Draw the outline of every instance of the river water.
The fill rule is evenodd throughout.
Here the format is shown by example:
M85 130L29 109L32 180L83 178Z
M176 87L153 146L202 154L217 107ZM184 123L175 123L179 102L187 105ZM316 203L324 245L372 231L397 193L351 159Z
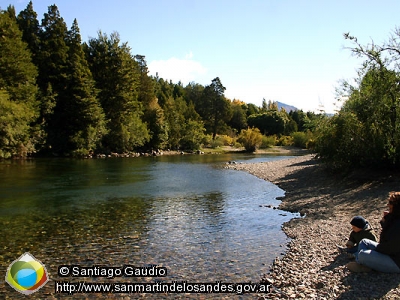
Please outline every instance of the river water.
M25 252L29 252L44 263L52 278L57 278L57 270L59 265L74 265L87 266L100 265L118 267L125 265L144 266L158 265L167 268L168 276L158 279L168 282L185 280L189 282L258 282L261 275L267 272L274 258L286 250L285 244L289 241L281 229L283 223L299 215L267 207L280 205L276 197L284 196L284 191L272 184L246 173L223 168L228 161L245 162L256 162L289 158L284 156L224 154L220 155L194 155L79 160L65 159L41 159L21 161L4 161L0 163L0 260L5 274L8 265ZM155 278L135 278L129 280L151 281Z

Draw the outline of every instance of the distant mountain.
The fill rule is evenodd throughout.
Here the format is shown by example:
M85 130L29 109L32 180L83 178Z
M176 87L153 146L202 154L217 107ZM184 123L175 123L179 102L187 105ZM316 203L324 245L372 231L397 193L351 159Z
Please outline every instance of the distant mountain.
M276 101L277 105L278 105L278 109L281 110L281 108L284 108L286 112L290 113L288 112L293 111L297 111L298 109L296 107Z

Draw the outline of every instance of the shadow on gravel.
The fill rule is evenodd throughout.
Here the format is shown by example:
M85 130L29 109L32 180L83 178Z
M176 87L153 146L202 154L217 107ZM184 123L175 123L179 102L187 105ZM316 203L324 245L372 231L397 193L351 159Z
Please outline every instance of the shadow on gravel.
M397 288L400 283L400 274L387 274L375 272L368 273L350 273L346 276L342 278L342 284L348 288L348 290L341 294L337 299L345 300L358 299L380 299L393 289ZM339 254L331 264L321 269L324 271L332 271L338 268L338 267L346 265L350 261L345 254Z
M342 283L350 289L342 294L336 299L346 300L355 299L380 299L384 297L387 293L393 289L397 288L400 282L400 274L387 274L375 272L368 273L351 273L347 276L342 279ZM387 299L398 299L398 295L392 296Z
M348 290L340 295L337 299L345 300L356 299L380 299L393 289L397 288L400 282L400 276L397 274L387 274L375 272L369 273L350 273L346 276L342 278L342 284L348 288ZM345 254L339 254L331 264L321 269L323 271L333 271L341 266L345 265L351 261Z
M380 299L393 289L397 288L400 283L400 274L389 274L374 272L368 273L350 273L346 276L342 278L342 284L348 288L348 290L341 294L337 299L345 300L360 299ZM339 267L345 265L351 261L345 254L339 254L330 265L322 268L321 271L333 271ZM394 297L389 299L395 299Z
M285 196L287 199L286 203L282 203L281 209L302 213L313 219L325 219L330 216L334 216L336 213L345 211L349 215L357 214L361 211L365 214L381 214L382 210L386 209L386 200L390 191L396 190L400 190L399 179L399 172L360 170L347 175L335 174L329 172L314 159L312 160L299 163L291 166L303 166L300 169L280 179L276 184L282 189L287 191Z

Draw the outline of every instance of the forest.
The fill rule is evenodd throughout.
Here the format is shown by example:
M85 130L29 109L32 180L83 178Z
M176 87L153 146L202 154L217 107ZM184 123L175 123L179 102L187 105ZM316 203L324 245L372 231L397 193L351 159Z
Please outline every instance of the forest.
M40 22L31 1L26 8L17 14L12 5L0 13L0 27L2 39L0 46L0 157L4 158L49 155L83 157L97 153L128 153L165 149L196 150L202 147L215 147L226 145L241 147L245 144L248 151L253 151L258 147L266 147L277 144L287 145L296 144L304 148L319 115L309 112L279 110L275 102L263 100L262 107L236 99L227 99L224 94L225 89L220 78L215 78L206 86L193 82L185 86L180 82L174 82L148 75L148 69L144 55L134 54L126 42L122 42L118 33L114 32L109 35L99 31L98 36L82 43L77 19L68 29L56 5L50 6Z
M291 145L311 149L329 168L341 170L364 167L383 168L397 168L400 164L400 102L400 30L396 28L388 40L381 45L371 42L365 46L349 33L344 33L344 39L351 45L346 49L363 61L358 70L358 76L350 81L342 81L337 88L336 97L340 107L333 116L299 110L286 111L278 107L276 102L263 99L261 107L238 99L227 99L221 78L216 77L206 86L193 82L185 86L181 83L149 75L145 55L135 53L126 42L121 41L118 32L108 34L99 31L96 38L91 38L86 42L82 42L77 20L68 28L56 5L49 6L40 23L31 1L25 9L17 14L12 5L0 13L0 158L14 158L38 156L56 156L87 157L97 153L134 153L168 149L191 151L209 147L214 148L225 145L241 147L250 152L275 145Z

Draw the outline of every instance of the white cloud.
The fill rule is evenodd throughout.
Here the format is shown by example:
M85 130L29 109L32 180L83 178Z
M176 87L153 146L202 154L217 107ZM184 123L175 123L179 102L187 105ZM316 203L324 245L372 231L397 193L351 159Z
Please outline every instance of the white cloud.
M158 76L166 80L171 80L176 83L180 80L184 85L192 81L197 82L197 78L207 73L207 69L202 66L200 62L193 60L193 53L191 52L188 54L186 54L184 59L181 59L173 57L166 60L156 60L152 61L148 64L149 74L155 76L158 72Z

